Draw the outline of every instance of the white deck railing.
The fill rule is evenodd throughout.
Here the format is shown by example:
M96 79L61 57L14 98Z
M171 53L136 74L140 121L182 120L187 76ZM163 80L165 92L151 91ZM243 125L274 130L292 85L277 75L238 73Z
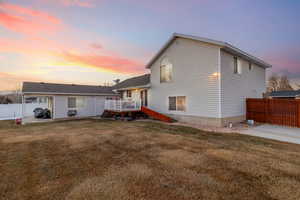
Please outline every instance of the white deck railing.
M105 103L105 110L114 111L122 112L123 111L136 111L141 110L141 101L125 100L106 100Z

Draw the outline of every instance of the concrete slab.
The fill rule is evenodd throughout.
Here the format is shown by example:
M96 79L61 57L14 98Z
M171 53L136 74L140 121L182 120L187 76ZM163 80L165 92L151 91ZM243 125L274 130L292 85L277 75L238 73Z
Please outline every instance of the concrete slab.
M244 130L238 131L242 134L250 135L255 136L272 139L280 141L298 144L300 144L300 128L287 127L281 126L272 125L264 124L266 125L262 125Z

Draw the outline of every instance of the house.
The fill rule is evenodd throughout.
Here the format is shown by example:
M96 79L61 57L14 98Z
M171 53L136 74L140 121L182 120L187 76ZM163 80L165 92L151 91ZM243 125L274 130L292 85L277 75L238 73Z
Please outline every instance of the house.
M114 91L118 92L120 95L122 99L126 100L141 101L141 105L144 106L148 106L148 91L150 87L150 74L145 74L145 75L134 77L123 81L113 87Z
M102 114L104 110L104 103L106 99L113 99L118 98L118 94L112 91L112 87L94 86L85 85L65 84L60 84L37 82L24 82L22 87L23 101L23 113L26 112L26 99L32 99L34 98L43 99L51 113L52 119L68 118L68 111L72 110L76 110L77 114L72 117L78 117L97 116Z
M26 95L44 95L49 97L54 118L67 117L68 110L73 109L78 110L80 116L96 115L106 110L116 112L147 110L147 112L164 119L171 117L176 120L189 123L216 126L223 126L229 123L241 122L245 119L246 111L245 104L246 98L261 98L266 89L266 69L272 66L261 60L225 42L218 41L205 38L175 33L154 56L146 66L151 73L125 80L112 87L84 86L74 85L25 83L23 87L23 93ZM112 100L112 98L118 98L118 93L123 100Z
M281 98L290 99L300 99L300 90L296 90L292 91L274 91L269 94L268 97L274 99L274 98L278 98L283 99Z
M179 121L197 124L217 126L223 126L231 122L233 123L245 120L246 110L245 102L246 98L261 98L266 89L266 69L272 67L269 64L225 42L218 41L205 38L175 33L163 46L155 55L145 67L151 70L150 82L145 81L143 84L135 84L135 80L139 80L149 76L147 75L133 78L125 81L119 84L118 88L124 91L122 98L135 98L142 97L133 95L141 89L148 92L145 92L148 108L167 115ZM128 86L124 83L133 83ZM142 88L138 87L140 85L144 86Z

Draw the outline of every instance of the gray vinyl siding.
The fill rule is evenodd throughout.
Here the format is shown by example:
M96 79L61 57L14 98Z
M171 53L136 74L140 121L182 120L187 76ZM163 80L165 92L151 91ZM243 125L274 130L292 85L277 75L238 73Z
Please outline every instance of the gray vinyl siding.
M246 107L245 102L246 98L261 98L263 93L265 92L266 84L266 70L252 63L252 69L253 70L249 71L249 62L245 60L241 60L242 66L242 74L234 74L234 62L233 55L223 51L221 51L221 113L221 118L228 117L241 116L246 114Z
M62 118L66 118L67 116L68 109L67 102L67 96L54 96L54 118L57 119Z
M219 77L213 75L219 72L220 65L219 54L220 48L217 46L211 45L201 42L181 38L175 40L156 61L151 67L151 88L149 91L149 107L154 110L162 113L169 114L206 117L211 117L216 118L220 116L220 88ZM173 65L173 81L166 83L160 83L160 62L165 57L167 57ZM186 111L168 111L168 96L186 96Z
M103 114L104 108L105 100L107 96L81 96L86 99L85 100L85 106L80 108L77 108L77 116L75 117L80 117L99 116ZM68 97L70 96L57 95L55 96L54 97L54 118L56 119L63 118L67 118L68 116L67 114L69 109L68 108Z

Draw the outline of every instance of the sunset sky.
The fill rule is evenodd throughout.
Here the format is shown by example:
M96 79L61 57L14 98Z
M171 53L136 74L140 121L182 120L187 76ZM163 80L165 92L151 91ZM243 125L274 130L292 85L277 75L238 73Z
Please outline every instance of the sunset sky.
M144 66L174 32L199 36L228 42L272 64L274 68L269 73L275 72L286 75L294 82L300 81L300 0L294 0L164 0L0 0L0 90L9 90L17 88L22 81L36 81L100 85L118 78L123 79L136 75L148 73Z

